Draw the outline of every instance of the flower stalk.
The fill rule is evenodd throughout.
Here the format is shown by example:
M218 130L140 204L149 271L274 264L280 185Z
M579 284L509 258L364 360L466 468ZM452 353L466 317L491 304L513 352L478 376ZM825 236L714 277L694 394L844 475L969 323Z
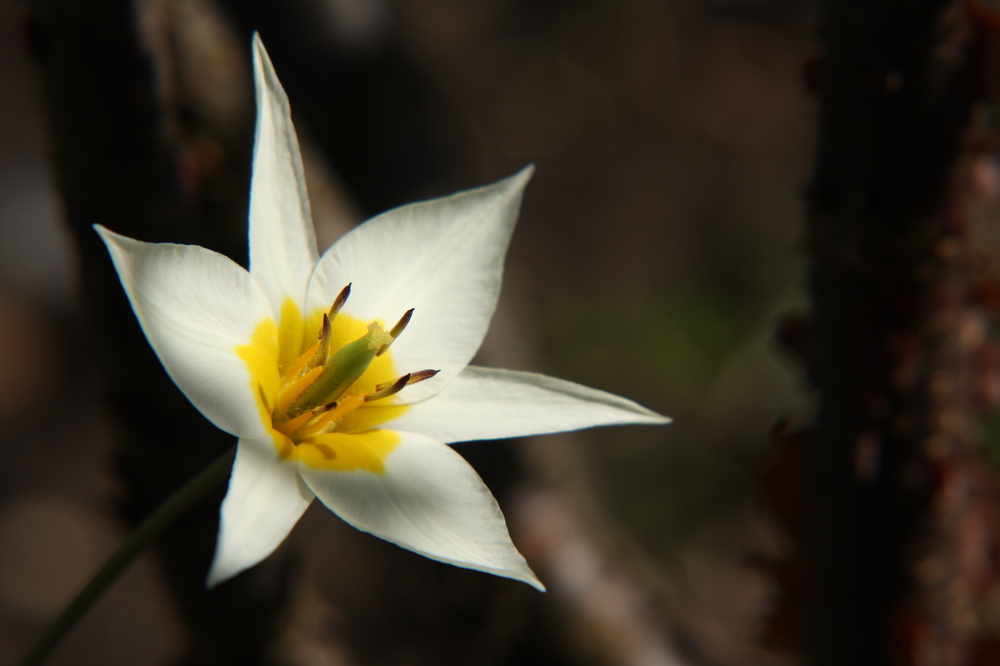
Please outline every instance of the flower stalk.
M57 617L53 620L19 664L23 666L36 666L42 663L68 632L86 613L93 604L149 544L158 537L192 506L229 476L236 453L235 445L180 488L148 517L108 559L102 567Z

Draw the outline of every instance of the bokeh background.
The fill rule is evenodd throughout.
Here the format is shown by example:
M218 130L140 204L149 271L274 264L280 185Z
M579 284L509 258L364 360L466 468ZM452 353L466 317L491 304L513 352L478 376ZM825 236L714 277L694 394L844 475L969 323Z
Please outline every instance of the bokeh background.
M482 0L298 0L286 3L136 0L135 29L152 61L164 110L163 135L173 148L182 191L225 221L244 216L253 122L248 31L259 29L289 94L304 148L320 242L327 245L352 225L388 207L497 180L533 161L537 166L509 255L501 306L478 363L545 372L627 396L676 419L669 427L594 430L504 444L482 443L459 446L497 493L516 541L551 590L540 602L514 584L479 590L475 573L441 593L426 590L418 573L437 566L351 530L315 505L281 550L295 584L267 658L284 664L519 664L519 649L547 655L545 664L786 664L790 659L760 646L777 591L758 561L789 546L762 504L758 478L767 461L770 425L780 418L808 419L812 404L799 369L777 350L772 336L778 316L803 308L802 193L811 165L816 106L802 83L803 64L817 52L811 3L804 0ZM53 145L39 71L29 49L28 2L0 0L0 461L0 663L11 663L129 530L119 506L127 492L118 472L119 426L107 405L81 292L77 246L63 223L60 196L49 158ZM153 553L145 555L72 634L52 664L188 664L192 634ZM479 609L447 649L437 644L439 624L415 625L412 616L451 617L441 604ZM386 608L399 602L383 589L407 591L393 622L410 628L391 631Z

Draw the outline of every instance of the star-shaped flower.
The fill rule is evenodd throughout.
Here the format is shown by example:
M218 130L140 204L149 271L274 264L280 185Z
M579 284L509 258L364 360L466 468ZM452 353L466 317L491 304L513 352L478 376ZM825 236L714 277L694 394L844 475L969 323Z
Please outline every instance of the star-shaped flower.
M669 422L664 418L624 398L539 374L468 366L480 346L497 303L504 258L531 167L493 185L391 210L352 230L322 255L318 256L298 144L285 95L259 37L254 38L254 65L258 111L249 215L250 272L224 256L197 246L144 243L98 227L144 332L174 382L211 422L240 439L227 494L222 506L217 548L207 582L213 586L260 562L278 547L315 497L353 526L436 560L542 586L511 541L499 506L472 467L446 444L453 442L525 436L613 424Z

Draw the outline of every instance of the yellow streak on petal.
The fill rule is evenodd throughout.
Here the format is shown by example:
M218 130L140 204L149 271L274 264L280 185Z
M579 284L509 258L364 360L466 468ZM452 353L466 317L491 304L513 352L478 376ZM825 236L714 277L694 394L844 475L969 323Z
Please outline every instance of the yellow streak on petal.
M362 470L377 474L385 474L385 460L400 442L400 437L395 432L386 430L374 430L365 432L352 434L333 433L317 436L298 445L296 450L299 460L311 468L321 470L343 472Z
M283 460L290 461L297 459L299 447L286 435L271 427L270 433L274 442L275 447L278 454Z
M248 344L237 346L235 350L237 355L246 365L250 374L253 393L257 400L262 420L269 429L271 425L271 411L277 398L280 381L278 370L278 329L273 319L267 318L259 323L252 334Z
M389 404L393 398L389 398L371 403L366 403L343 417L337 424L337 430L346 433L362 432L376 427L405 413L409 407L405 405L395 405Z
M262 422L272 437L276 449L280 456L286 459L292 458L295 453L295 445L288 437L273 428L271 411L277 398L280 381L278 369L278 328L273 319L268 318L262 321L255 329L248 344L237 346L235 350L237 356L243 360L249 371L254 395L257 400Z
M308 348L315 341L315 337L318 327L312 329L312 339L308 345L302 344L305 335L303 318L300 310L292 298L287 296L281 307L280 328L280 343L278 363L278 368L282 376L300 355L304 349Z

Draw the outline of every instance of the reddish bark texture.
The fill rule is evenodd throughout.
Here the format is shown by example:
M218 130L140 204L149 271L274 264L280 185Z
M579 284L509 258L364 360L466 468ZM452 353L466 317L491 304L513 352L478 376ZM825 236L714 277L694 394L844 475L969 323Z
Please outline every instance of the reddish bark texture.
M791 344L805 356L810 380L821 392L821 407L812 430L778 439L777 461L766 480L773 503L796 543L797 561L778 568L778 580L788 594L767 638L776 647L798 646L815 665L870 664L956 665L978 663L994 649L982 633L982 604L996 574L995 481L980 449L981 416L995 403L995 346L986 336L992 317L982 264L971 246L968 209L976 197L974 172L994 134L986 121L993 94L986 84L993 45L980 7L957 1L828 0L819 4L824 57L806 69L821 103L819 142L813 180L808 191L807 241L811 264L812 319L807 343ZM802 331L801 322L785 331Z

